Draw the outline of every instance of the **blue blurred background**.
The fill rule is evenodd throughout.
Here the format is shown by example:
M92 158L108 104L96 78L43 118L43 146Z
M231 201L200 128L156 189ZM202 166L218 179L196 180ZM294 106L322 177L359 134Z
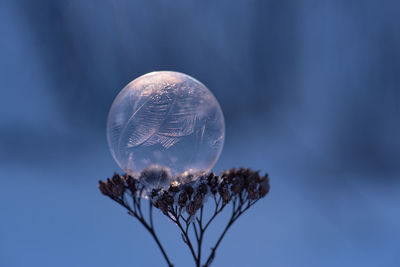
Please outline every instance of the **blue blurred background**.
M395 0L275 1L223 1L153 0L149 1L3 0L0 4L0 70L1 86L0 109L0 266L164 266L162 256L146 231L119 207L98 192L97 181L119 170L108 149L105 134L106 117L114 97L128 82L145 73L156 70L174 70L189 74L206 84L221 103L227 125L225 147L214 171L242 165L270 173L272 188L271 193L238 221L217 252L215 266L400 266L400 30L400 2ZM192 266L190 256L173 225L161 216L158 220L158 230L176 266Z

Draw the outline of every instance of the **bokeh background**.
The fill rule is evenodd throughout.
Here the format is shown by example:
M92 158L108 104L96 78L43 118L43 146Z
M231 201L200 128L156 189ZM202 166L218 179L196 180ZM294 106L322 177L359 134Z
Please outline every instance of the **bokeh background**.
M120 0L116 1L82 0L1 0L0 8L0 266L165 266L161 254L146 231L122 209L98 192L97 181L120 171L110 155L105 136L106 117L114 97L128 82L145 73L156 70L174 70L189 74L206 84L218 99L224 112L227 125L225 147L214 171L237 166L251 167L271 174L272 192L236 223L218 251L214 266L400 266L400 30L400 2L395 0L364 0L256 1ZM174 226L161 216L158 221L158 230L176 266L192 266L191 259Z

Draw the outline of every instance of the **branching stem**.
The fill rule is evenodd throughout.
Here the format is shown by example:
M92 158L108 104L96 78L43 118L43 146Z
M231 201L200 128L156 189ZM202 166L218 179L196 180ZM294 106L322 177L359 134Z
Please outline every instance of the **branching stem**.
M216 255L216 251L228 231L238 218L261 198L270 191L268 175L261 177L258 172L242 168L240 169L232 169L219 177L212 173L201 178L198 183L190 183L179 185L171 185L168 190L154 188L151 192L145 191L145 186L129 175L123 176L116 174L105 182L99 181L99 187L101 192L125 208L129 214L138 220L152 236L160 250L168 266L174 267L156 233L153 220L153 205L178 226L184 243L188 246L196 267L210 267ZM204 264L202 266L203 244L205 233L218 214L222 212L229 203L232 203L232 213L226 225L211 251ZM212 196L215 207L211 209L211 214L206 216L205 201L207 194ZM149 214L145 217L142 209L143 199L148 200ZM131 203L127 196L133 198Z

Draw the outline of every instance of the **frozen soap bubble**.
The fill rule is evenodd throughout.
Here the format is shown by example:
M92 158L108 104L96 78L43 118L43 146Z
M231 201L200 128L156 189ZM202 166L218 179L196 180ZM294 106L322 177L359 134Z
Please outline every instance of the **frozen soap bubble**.
M200 175L211 170L220 155L223 146L225 133L224 117L218 102L209 90L201 83L195 79L182 73L167 71L147 73L132 81L119 93L113 103L108 116L107 129L107 138L112 155L120 167L129 174L140 179L148 188L161 187L166 187L172 182L184 176L194 179Z

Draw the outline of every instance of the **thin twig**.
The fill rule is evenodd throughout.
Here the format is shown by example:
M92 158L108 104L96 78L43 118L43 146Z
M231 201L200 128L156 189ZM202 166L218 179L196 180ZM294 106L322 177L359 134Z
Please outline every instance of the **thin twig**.
M147 223L141 213L138 214L136 211L132 210L132 208L122 200L119 201L115 199L112 200L114 200L121 205L127 209L129 214L137 219L145 228L151 235L155 241L159 248L162 253L163 256L169 267L173 267L173 265L170 260L167 254L160 241L155 232L153 225L151 226ZM135 206L137 203L136 198L134 198ZM150 204L151 208L152 204ZM152 214L152 213L153 212L149 213Z

